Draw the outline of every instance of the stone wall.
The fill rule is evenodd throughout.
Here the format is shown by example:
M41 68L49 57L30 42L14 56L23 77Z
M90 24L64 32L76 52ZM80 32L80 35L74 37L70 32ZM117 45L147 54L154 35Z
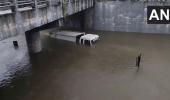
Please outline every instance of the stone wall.
M168 24L160 25L162 24L153 25L147 24L146 20L147 16L147 5L169 5L170 3L170 2L153 2L135 1L135 2L131 0L118 1L100 0L95 3L95 5L94 9L87 10L85 16L85 25L87 29L103 30L108 31L113 31L132 32L151 33L170 33L170 25Z

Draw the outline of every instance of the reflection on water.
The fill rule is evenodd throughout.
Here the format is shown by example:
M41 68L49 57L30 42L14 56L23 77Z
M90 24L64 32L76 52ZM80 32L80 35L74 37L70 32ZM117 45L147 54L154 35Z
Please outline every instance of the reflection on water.
M96 33L100 33L101 40L91 47L81 45L77 45L74 43L60 40L52 39L47 36L42 35L43 50L41 53L29 56L25 42L25 38L21 37L17 37L17 40L19 40L19 49L14 49L12 45L12 40L16 40L13 38L0 42L0 85L1 83L0 92L0 100L170 100L169 92L170 90L170 78L168 78L170 70L169 64L170 56L170 45L169 47L170 40L170 36L168 35L138 34L140 33L131 33L93 32ZM143 53L141 68L138 70L134 67L135 63L136 55L138 55L139 51Z
M0 51L2 52L0 58L0 87L5 87L9 85L10 85L11 81L16 79L19 78L26 76L28 75L26 74L30 74L30 66L31 68L30 64L29 57L27 50L27 48L22 45L26 45L25 44L23 37L19 42L20 42L20 48L17 49L12 46L12 40L15 40L15 38L10 38L12 39L4 40L0 43ZM20 38L22 37L17 37Z
M13 79L26 76L27 74L28 72L29 74L30 68L31 67L29 61L29 60L27 55L22 55L22 57L19 53L20 56L15 57L11 58L16 60L10 62L7 64L0 64L1 68L0 66L0 87L3 87L11 83L12 79Z

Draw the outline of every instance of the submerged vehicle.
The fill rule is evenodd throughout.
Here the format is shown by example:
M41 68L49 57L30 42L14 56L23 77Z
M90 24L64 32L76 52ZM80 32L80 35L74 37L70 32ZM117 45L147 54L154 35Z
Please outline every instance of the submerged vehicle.
M86 44L91 45L100 38L99 37L99 36L95 34L85 34L85 32L81 32L67 31L57 31L59 32L54 31L50 33L50 35L51 37L63 40L74 42L82 44Z

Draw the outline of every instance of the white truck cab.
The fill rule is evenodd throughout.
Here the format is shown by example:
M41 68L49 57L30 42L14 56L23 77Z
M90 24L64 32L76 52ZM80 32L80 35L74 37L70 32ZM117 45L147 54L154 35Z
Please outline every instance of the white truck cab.
M87 44L91 45L98 40L99 40L99 35L93 34L88 34L81 36L79 42L81 44Z

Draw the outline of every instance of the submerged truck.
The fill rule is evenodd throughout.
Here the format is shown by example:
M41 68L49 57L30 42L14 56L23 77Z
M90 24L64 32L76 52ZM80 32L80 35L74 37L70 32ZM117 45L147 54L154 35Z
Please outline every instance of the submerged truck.
M51 37L63 40L74 42L82 44L86 44L91 45L100 38L99 37L99 36L95 34L85 34L85 32L81 32L67 31L57 31L59 32L54 31L49 33L51 34L50 35Z

